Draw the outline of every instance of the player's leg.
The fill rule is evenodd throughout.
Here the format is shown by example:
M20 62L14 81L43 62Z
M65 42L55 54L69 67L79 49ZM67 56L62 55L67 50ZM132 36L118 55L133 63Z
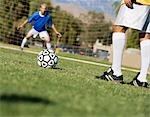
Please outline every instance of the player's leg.
M123 78L121 70L122 57L124 46L126 41L125 40L126 38L125 33L128 28L126 27L128 26L123 26L125 25L120 23L124 20L121 19L125 19L125 16L123 14L124 8L125 7L121 8L116 19L115 25L113 27L112 43L113 47L113 57L112 66L108 71L104 72L104 74L100 76L97 76L98 79L102 79L106 80L104 79L108 80L106 81L113 80L121 82L123 81Z
M146 6L141 5L133 4L134 9L131 9L127 7L124 4L121 8L118 14L115 24L125 26L123 27L128 27L133 28L139 30L141 30L143 27L145 20L146 22L147 17L143 16L143 15L147 15L147 14L149 10L150 9ZM112 40L113 44L113 57L112 68L114 71L114 75L118 76L122 75L121 70L122 56L125 43L125 33L127 28L123 28L119 26L120 27L116 26L115 27L113 31L113 33L114 31Z
M127 29L126 27L122 26L120 26L114 25L113 28L112 42L113 48L113 59L112 66L108 71L104 72L104 74L100 76L97 76L98 79L101 79L109 81L116 81L122 83L123 81L123 76L121 71L121 67L122 59L123 51L125 43L125 33Z
M124 26L125 27L129 27L134 29L141 30L143 27L145 20L146 22L147 17L148 16L146 16L149 10L149 7L141 5L133 4L134 9L131 9L124 5L122 5L118 14L115 24L118 25ZM127 28L121 28L117 26L115 26L114 30L113 29L113 33L114 31L112 41L113 43L113 57L112 68L114 71L114 75L118 76L122 75L121 70L122 57L124 45L125 45L125 33Z
M134 79L129 83L135 86L148 87L147 78L148 69L150 64L150 11L149 11L147 19L144 26L142 30L143 31L140 35L140 39L141 43L140 41L141 55L141 67L140 71Z
M118 76L122 75L121 68L122 60L123 52L126 40L126 36L125 33L127 29L127 27L119 26L114 26L113 29L112 43L113 51L113 55L112 68L114 72L114 75Z
M43 31L39 33L40 38L45 41L46 45L47 50L48 49L51 49L50 37L47 31Z
M146 87L146 88L148 87L147 78L148 69L150 64L150 33L146 33L148 34L145 34L144 38L141 38L140 46L141 50L141 67L140 71L135 77L129 84L139 87Z
M32 28L27 34L22 41L21 46L21 50L23 50L24 46L29 38L33 36L33 35L37 35L39 33L34 29Z
M142 82L147 82L146 76L147 76L148 69L150 64L150 33L148 34L147 32L144 37L145 38L141 38L140 46L141 50L141 68L140 73L137 79L141 81Z

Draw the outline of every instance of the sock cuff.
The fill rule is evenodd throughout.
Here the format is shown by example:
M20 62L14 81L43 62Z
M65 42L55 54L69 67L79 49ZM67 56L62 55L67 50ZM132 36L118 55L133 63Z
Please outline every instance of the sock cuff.
M51 43L47 42L46 45L47 49L51 49Z
M27 40L26 36L23 40Z
M120 32L115 32L114 31L113 36L122 36L120 37L125 36L125 33L121 32Z
M113 33L112 38L112 40L117 40L115 41L124 40L126 39L126 37L125 33L120 33L122 32L117 33L119 32L115 33L117 32Z
M144 40L140 42L140 45L149 45L150 43L150 39L146 39L148 40Z

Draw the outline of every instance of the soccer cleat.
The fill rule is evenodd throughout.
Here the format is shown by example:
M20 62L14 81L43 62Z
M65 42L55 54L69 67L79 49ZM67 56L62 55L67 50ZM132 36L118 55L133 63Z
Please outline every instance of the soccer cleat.
M109 81L113 81L121 83L123 83L123 75L117 76L112 74L115 72L111 69L113 68L110 68L109 70L103 73L103 75L97 76L95 77L98 79Z
M137 77L138 77L140 73L138 73L133 80L129 83L127 84L132 85L137 87L141 87L148 88L149 87L147 82L142 82L137 79Z

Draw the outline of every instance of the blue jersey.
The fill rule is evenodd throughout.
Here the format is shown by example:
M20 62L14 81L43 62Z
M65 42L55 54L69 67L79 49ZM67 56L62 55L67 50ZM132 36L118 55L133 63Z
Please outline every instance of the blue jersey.
M33 22L33 25L34 29L38 31L38 32L45 31L46 30L46 26L50 26L51 27L53 23L52 22L52 15L51 17L48 13L45 15L41 15L40 12L36 12L28 18L28 23L29 23Z

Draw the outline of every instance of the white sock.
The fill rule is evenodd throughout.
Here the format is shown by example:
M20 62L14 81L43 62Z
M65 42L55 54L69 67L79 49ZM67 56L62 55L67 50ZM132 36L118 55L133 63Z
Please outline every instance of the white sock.
M46 45L47 49L51 49L51 44L48 42L46 42Z
M140 73L137 79L142 82L147 82L147 78L146 80L148 70L150 63L150 40L145 40L140 43L141 49L141 68Z
M24 48L25 43L26 45L27 39L28 38L24 38L22 41L21 46L21 48Z
M125 39L126 39L125 33L118 32L114 32L116 33L113 33L112 39L113 47L113 57L112 68L114 72L114 75L118 76L122 75L121 69L122 59L123 51L125 43Z

